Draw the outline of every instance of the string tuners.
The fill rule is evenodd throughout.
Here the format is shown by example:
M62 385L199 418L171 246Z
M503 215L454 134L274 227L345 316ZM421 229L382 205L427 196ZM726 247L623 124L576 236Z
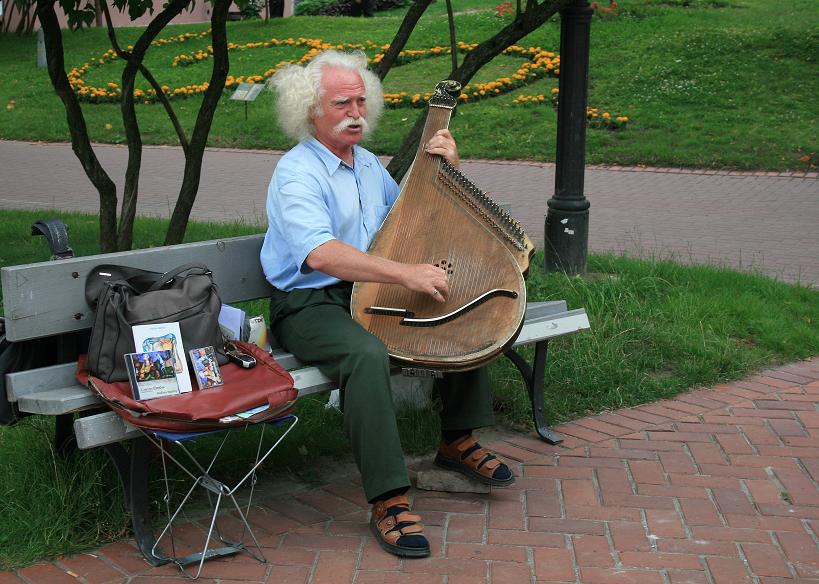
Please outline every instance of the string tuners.
M429 106L434 107L441 107L453 109L457 106L457 97L460 93L461 89L461 84L453 80L445 80L437 83L435 92L429 101Z
M480 216L504 238L508 241L517 249L521 251L525 249L526 235L520 223L483 191L473 183L447 160L440 160L441 177L453 190L459 196Z

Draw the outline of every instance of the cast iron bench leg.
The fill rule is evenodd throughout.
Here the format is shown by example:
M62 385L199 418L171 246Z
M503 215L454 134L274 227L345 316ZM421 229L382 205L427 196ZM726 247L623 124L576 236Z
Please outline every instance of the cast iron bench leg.
M547 356L548 340L536 342L533 368L513 349L505 350L505 354L518 369L526 384L532 405L535 430L542 439L552 445L560 444L563 439L550 429L545 419L544 406L544 387L545 365Z
M104 447L117 469L123 488L127 507L131 515L135 540L144 558L153 566L163 565L169 561L156 557L151 553L156 540L153 531L149 506L148 485L148 476L150 449L150 442L144 437L132 439L130 454L120 443L110 444Z

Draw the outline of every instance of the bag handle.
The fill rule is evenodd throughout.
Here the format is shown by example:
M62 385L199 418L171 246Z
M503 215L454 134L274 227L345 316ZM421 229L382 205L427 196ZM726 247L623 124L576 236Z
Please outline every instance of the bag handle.
M204 264L198 263L186 263L164 273L147 291L154 291L162 288L182 273L192 270L200 270L203 275L210 275L211 271Z
M135 290L143 291L150 287L162 274L157 272L126 266L111 264L103 264L95 267L88 274L85 286L85 296L88 306L95 310L102 290L109 284L115 282L127 282Z

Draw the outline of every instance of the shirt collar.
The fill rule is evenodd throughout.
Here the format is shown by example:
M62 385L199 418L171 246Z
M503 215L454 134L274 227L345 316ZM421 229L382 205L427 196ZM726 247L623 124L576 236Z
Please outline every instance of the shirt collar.
M324 165L330 175L334 174L337 169L342 166L348 166L346 163L334 154L323 144L314 137L311 137L305 141L305 145L313 150ZM354 164L359 169L361 165L369 167L371 162L365 158L361 148L356 145L353 149Z

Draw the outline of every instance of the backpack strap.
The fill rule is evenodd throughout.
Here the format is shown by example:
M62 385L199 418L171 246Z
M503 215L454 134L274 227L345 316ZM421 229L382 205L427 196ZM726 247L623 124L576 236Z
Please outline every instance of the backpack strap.
M74 253L72 249L69 245L68 228L66 224L61 220L57 218L50 218L35 222L32 226L31 235L45 235L52 253L51 259L66 259L74 257Z

